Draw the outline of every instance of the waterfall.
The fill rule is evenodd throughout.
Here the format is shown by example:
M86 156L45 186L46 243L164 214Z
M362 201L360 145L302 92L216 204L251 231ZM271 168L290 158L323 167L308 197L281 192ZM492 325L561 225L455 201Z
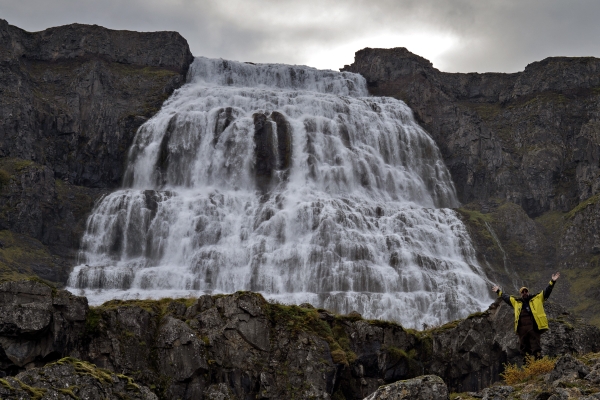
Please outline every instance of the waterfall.
M440 324L483 309L491 300L484 273L478 264L467 230L452 209L458 205L453 184L435 143L416 123L409 108L400 100L368 97L364 78L357 74L317 70L309 67L272 64L258 65L197 57L191 66L187 83L166 101L159 113L139 128L130 150L123 188L100 199L89 218L80 251L80 264L74 268L68 284L70 291L87 296L93 305L112 298L170 297L252 290L280 303L308 303L343 313L356 310L365 317L395 320L408 327Z

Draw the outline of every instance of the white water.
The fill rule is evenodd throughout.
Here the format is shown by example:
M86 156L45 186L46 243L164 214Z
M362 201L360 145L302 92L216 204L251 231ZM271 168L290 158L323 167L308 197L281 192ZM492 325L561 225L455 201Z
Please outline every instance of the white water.
M248 290L261 292L265 297L287 303L308 303L346 314L354 309L368 318L393 319L408 327L439 324L485 308L491 299L465 227L450 208L458 205L452 181L433 140L416 124L408 107L396 99L367 97L365 81L360 75L284 65L255 65L197 57L190 70L190 82L173 94L159 113L140 128L130 151L124 188L101 199L90 216L80 252L80 262L69 278L69 290L87 296L93 305L114 298L174 297Z

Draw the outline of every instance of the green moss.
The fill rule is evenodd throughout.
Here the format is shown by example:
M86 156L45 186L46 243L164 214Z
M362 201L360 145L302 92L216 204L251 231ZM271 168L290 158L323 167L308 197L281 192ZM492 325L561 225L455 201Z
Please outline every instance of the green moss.
M345 321L345 317L338 317L334 320L332 328L327 322L320 319L319 310L304 308L294 305L285 305L269 303L264 303L270 320L275 325L279 324L285 326L287 330L296 336L301 332L307 332L315 334L328 342L331 352L332 358L335 363L348 365L356 360L356 354L351 350L349 340L345 331L342 325Z
M597 282L600 282L600 256L594 255L587 260L587 269L572 269L564 270L563 273L568 280L570 287L570 293L576 305L571 309L576 313L589 319L588 322L600 327L600 317L597 312L597 300L593 298L592 294L597 290Z
M113 381L111 376L111 372L107 370L99 368L95 365L85 361L81 361L77 359L70 357L65 357L49 365L63 365L68 364L73 366L77 374L80 375L90 376L100 382L107 383L112 383Z
M570 219L572 219L575 215L584 210L589 206L591 205L595 205L600 197L600 193L587 199L580 203L565 215L565 218Z
M19 234L4 229L0 233L0 241L3 245L0 249L0 281L12 281L37 277L31 268L31 265L43 265L54 266L54 259L46 247L37 240L25 235ZM40 281L47 284L49 282Z
M527 96L523 96L512 102L508 107L509 109L522 108L535 107L546 106L550 104L555 105L562 105L566 104L569 100L566 96L560 93L555 92L551 91L546 91Z
M371 325L383 328L398 328L404 330L406 330L400 325L392 321L382 320L367 320L367 323Z
M433 334L435 334L450 330L451 330L457 327L461 320L456 320L444 324L438 327L434 327L434 328L427 330Z
M489 224L493 223L494 221L492 214L488 213L485 214L471 208L468 205L464 207L456 209L455 210L462 218L464 222L468 225L472 233L477 237L478 237L480 242L485 242L485 247L495 247L496 245L494 240L488 228Z
M43 397L47 390L42 388L32 387L24 383L17 379L15 379L19 384L22 390L28 392L31 397L31 400L39 400Z
M400 360L404 359L411 360L415 358L417 353L415 349L411 349L407 352L406 350L392 346L388 346L383 349L390 355L393 360Z
M87 334L96 334L100 325L102 318L102 310L96 307L90 307L86 317L85 328Z
M5 388L9 390L13 390L13 389L9 382L4 379L0 378L0 384L5 387Z
M4 169L1 169L0 167L0 190L1 192L3 188L10 183L11 178L11 174Z
M502 111L502 107L497 103L475 103L465 102L460 104L461 105L473 110L480 116L483 121L489 121L493 119Z
M338 388L338 390L334 392L332 396L332 400L346 400L346 398L341 389L342 388Z
M74 394L73 390L80 388L77 386L72 386L68 388L61 388L57 389L58 392L64 395L70 396L72 399L76 400L80 400L80 398Z
M565 217L565 213L558 211L550 211L536 218L534 221L542 227L546 236L550 236L557 233L562 232L565 226L566 222Z
M140 390L139 386L137 385L131 377L122 374L118 374L117 377L119 378L127 381L126 388L126 390L130 391L134 391L139 392Z

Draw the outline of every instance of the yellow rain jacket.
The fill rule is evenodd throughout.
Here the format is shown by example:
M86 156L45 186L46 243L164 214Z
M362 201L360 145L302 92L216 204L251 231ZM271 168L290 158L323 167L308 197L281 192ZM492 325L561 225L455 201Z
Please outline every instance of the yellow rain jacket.
M548 330L548 321L543 307L543 303L549 296L554 286L555 282L551 280L547 288L530 298L529 302L529 306L538 330L542 332ZM518 327L519 319L523 305L523 301L521 297L510 296L504 293L500 290L498 290L497 295L514 308L514 328L516 333Z

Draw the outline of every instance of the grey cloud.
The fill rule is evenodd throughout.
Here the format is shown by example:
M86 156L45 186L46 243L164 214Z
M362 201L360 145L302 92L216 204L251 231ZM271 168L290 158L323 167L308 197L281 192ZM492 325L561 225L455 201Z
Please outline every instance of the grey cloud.
M550 56L600 56L600 25L596 22L600 14L600 2L593 0L575 0L567 2L560 0L459 0L445 1L423 0L347 0L343 1L321 0L213 0L105 0L101 2L86 0L3 0L0 6L0 15L12 24L31 31L74 22L99 24L110 28L148 31L161 30L176 30L186 37L194 54L259 62L307 63L311 52L337 48L360 39L385 34L405 34L429 32L457 37L458 45L439 57L435 64L449 71L521 71L526 64ZM344 63L340 60L339 64L328 66L335 69ZM419 49L408 49L419 54ZM379 47L376 42L369 47Z

